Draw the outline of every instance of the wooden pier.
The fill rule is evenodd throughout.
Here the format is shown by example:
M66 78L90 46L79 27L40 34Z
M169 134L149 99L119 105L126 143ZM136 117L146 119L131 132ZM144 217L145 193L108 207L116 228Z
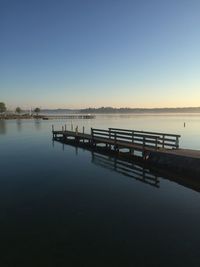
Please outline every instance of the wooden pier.
M69 114L67 115L41 115L41 117L43 120L62 119L94 119L95 117L95 115L87 114Z
M73 131L73 126L70 132L63 125L62 130L54 130L54 127L52 126L53 139L66 143L73 143L79 146L89 147L92 149L100 147L111 153L123 155L129 159L134 159L134 157L140 157L144 160L156 165L182 173L188 173L196 177L200 177L200 150L180 149L179 144L180 135L174 134L163 133L132 130L115 128L101 129L91 128L90 134L85 133L84 128L79 132L77 126Z
M53 138L56 139L63 140L64 142L68 142L73 141L77 143L83 143L90 146L94 147L99 146L105 146L106 148L116 152L121 152L125 151L127 154L127 149L131 156L136 152L141 152L141 156L146 160L151 151L167 151L179 148L179 141L180 135L171 134L163 133L150 132L130 130L125 129L109 128L108 130L91 128L91 133L89 134L84 133L84 128L82 132L79 132L77 128L73 131L68 131L63 126L61 131L56 131L52 128Z

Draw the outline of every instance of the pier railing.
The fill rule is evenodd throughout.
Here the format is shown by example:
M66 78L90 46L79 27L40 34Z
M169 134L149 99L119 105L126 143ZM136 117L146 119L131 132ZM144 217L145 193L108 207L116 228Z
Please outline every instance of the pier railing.
M181 137L180 135L164 133L156 132L141 131L135 130L131 130L115 128L109 128L109 131L114 132L123 132L129 134L134 134L132 135L139 134L143 134L146 136L153 136L151 135L157 136L158 139L157 140L158 144L157 142L158 147L163 148L174 149L178 149L179 147L179 138Z
M80 139L88 140L88 142L92 144L103 143L107 145L114 145L115 148L119 147L122 148L124 147L132 149L133 148L143 150L143 151L149 148L157 149L161 148L166 149L179 149L179 141L180 135L164 133L133 130L121 129L117 128L101 129L91 128L91 134L85 134L85 127L83 127L83 131L81 132L78 131L78 125L73 133L73 127L71 131L67 131L66 125L62 127L62 131L54 131L54 127L52 126L53 137L54 136L62 135L66 138L71 135L73 137Z
M148 135L143 133L129 132L124 131L120 129L116 130L108 129L109 130L97 129L91 128L91 135L92 139L101 139L105 141L108 140L109 142L113 142L113 144L125 143L132 144L137 144L143 147L148 147L156 149L158 148L158 136L154 135Z
M180 135L171 134L154 132L140 131L134 130L130 130L115 128L109 128L108 130L96 129L92 128L94 129L91 129L91 134L92 138L102 138L112 140L114 140L114 142L120 141L127 142L129 143L142 145L146 147L162 148L175 149L179 148L179 141Z

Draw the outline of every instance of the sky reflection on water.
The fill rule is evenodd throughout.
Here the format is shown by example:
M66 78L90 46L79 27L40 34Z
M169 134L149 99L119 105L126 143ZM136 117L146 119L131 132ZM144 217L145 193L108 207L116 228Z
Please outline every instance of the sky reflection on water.
M180 185L137 165L131 167L119 161L116 169L114 159L109 157L71 146L61 144L57 142L52 143L51 128L52 121L0 121L0 164L1 168L0 187L0 221L1 225L0 242L2 256L0 260L1 266L28 266L100 266L200 266L199 252L200 198L198 192L187 187ZM89 129L91 125L107 128L110 120L102 117L93 121L76 121L80 128L84 124ZM120 118L112 118L109 126L119 126L121 119L123 127L128 127L127 119L126 123ZM66 123L61 121L53 121L57 127ZM140 175L145 171L151 179L146 179ZM137 129L142 122L134 122ZM129 121L129 127L134 123ZM192 123L196 126L196 119ZM152 185L144 181L154 183Z

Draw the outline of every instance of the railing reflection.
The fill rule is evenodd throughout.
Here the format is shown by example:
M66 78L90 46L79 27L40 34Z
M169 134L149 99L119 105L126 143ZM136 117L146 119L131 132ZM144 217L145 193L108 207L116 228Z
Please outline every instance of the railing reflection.
M94 164L113 171L117 172L126 176L130 178L134 178L134 179L147 184L157 187L159 187L159 180L157 176L153 174L147 169L132 162L129 162L121 160L115 157L111 157L106 155L101 154L97 152L91 151L92 157L92 163Z
M121 174L127 177L137 180L141 182L155 187L160 188L161 181L164 179L175 182L176 183L187 188L200 192L200 179L196 179L191 176L185 175L180 175L162 168L155 168L151 165L145 165L138 161L130 161L125 158L118 156L112 154L103 147L94 148L90 149L90 147L74 143L69 140L67 142L63 142L63 140L55 140L62 144L62 146L65 145L71 146L75 148L75 154L78 155L79 148L90 151L91 155L91 162L94 164L99 166ZM54 147L54 141L53 144Z

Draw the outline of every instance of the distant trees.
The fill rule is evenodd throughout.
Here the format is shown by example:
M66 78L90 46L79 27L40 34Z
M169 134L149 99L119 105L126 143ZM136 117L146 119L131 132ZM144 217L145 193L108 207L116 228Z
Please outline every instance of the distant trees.
M0 103L0 113L4 113L6 111L6 107L5 103L1 102Z
M39 109L38 107L34 109L34 111L36 114L38 116L41 110L40 111L40 107Z
M20 114L22 111L20 107L17 107L15 111L17 114Z

